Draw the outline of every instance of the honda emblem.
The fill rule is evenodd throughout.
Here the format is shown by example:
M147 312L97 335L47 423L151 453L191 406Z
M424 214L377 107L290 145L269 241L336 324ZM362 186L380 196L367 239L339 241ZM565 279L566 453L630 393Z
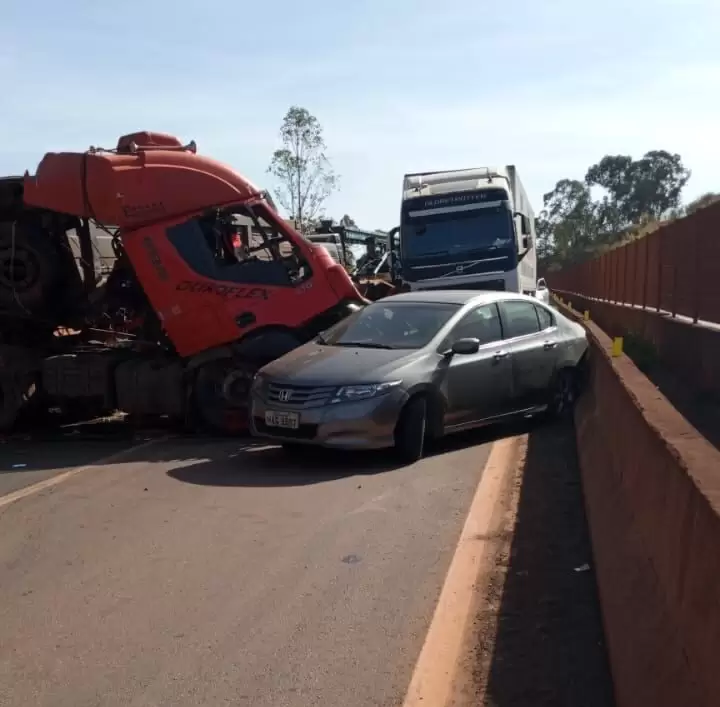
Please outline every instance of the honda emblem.
M278 395L278 400L281 402L287 402L291 399L292 393L290 390L281 390Z

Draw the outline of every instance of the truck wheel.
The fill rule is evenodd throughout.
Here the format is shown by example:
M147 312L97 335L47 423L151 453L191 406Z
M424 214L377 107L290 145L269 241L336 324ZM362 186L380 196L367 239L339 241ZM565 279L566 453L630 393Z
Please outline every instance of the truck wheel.
M249 422L249 400L250 386L257 367L251 364L241 364L227 359L208 362L200 367L194 380L193 397L194 409L202 427L217 433L235 435L248 432Z
M0 305L6 308L34 313L41 310L48 305L47 294L57 280L57 255L47 235L30 225L15 223L1 223L0 228Z
M426 437L427 419L427 402L426 398L419 396L410 400L402 410L395 432L395 449L402 460L408 463L414 463L422 457Z

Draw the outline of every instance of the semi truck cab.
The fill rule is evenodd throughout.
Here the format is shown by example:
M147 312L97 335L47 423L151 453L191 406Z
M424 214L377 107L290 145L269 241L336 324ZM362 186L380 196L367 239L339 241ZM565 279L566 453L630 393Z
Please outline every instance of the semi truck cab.
M486 167L451 171L407 174L404 179L400 231L400 246L401 278L413 289L490 289L534 293L536 286L536 261L534 215L514 165L503 168Z

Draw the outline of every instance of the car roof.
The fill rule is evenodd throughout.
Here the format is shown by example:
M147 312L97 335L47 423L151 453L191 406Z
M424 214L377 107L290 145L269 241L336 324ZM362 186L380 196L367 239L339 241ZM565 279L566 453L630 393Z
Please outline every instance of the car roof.
M470 303L479 304L496 302L501 300L514 299L528 300L537 303L536 298L514 292L482 290L442 290L422 290L397 294L377 301L386 302L390 300L398 302L435 303L447 303L465 305Z

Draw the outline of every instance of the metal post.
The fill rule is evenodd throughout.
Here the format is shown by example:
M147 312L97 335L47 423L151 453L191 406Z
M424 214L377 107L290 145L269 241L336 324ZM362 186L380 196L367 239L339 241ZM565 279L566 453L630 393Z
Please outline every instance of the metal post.
M658 269L657 286L657 296L656 311L661 312L662 297L663 263L663 253L664 231L661 229L654 234L652 234L648 237L657 237L658 245L657 265Z
M697 323L699 319L700 299L700 288L701 282L700 273L701 267L700 256L701 250L699 241L700 239L700 230L695 222L693 231L694 255L694 280L693 285L694 289L693 314L693 323Z
M620 250L622 254L623 264L623 286L621 302L623 304L627 304L627 289L629 269L629 260L627 250L627 246L622 246Z
M677 308L676 295L678 275L678 267L676 253L677 247L676 249L677 238L675 238L672 243L672 266L673 270L671 296L671 314L674 319L677 313Z
M642 307L644 311L647 307L649 278L649 253L650 255L649 241L650 235L646 235L643 239L645 246L645 262L644 275L643 290Z

